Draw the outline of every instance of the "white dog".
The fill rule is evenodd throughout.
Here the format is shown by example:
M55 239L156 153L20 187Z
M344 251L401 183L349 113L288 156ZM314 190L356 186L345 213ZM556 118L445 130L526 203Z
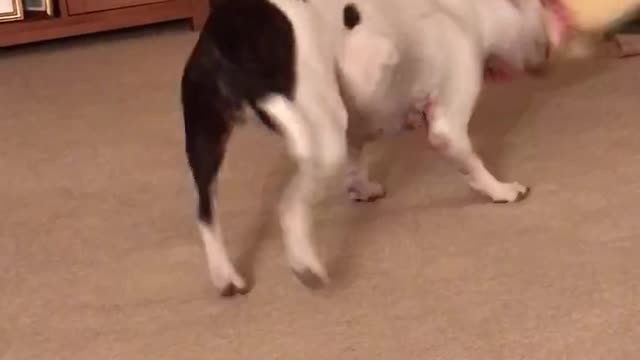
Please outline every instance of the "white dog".
M390 2L382 0L367 0L358 5L363 22L346 39L340 62L345 98L349 114L349 192L354 200L373 200L384 195L383 186L369 180L361 160L362 146L370 139L389 131L396 131L402 124L400 119L408 117L413 112L422 113L428 122L430 143L442 154L453 160L467 179L472 188L488 196L495 202L512 202L525 198L528 188L516 182L506 183L498 181L485 167L474 151L466 130L481 88L486 64L506 70L526 70L535 74L543 71L552 47L558 46L563 34L564 14L548 10L539 0L429 0L407 0L400 2Z
M198 218L212 280L225 296L249 291L244 278L236 271L226 251L211 195L224 156L227 142L235 125L252 113L270 128L282 134L298 166L298 171L286 192L280 207L280 216L286 250L291 267L302 279L328 281L328 275L313 246L310 211L313 199L328 177L333 176L348 159L349 191L355 200L371 200L384 195L382 186L370 181L360 161L363 145L378 134L399 129L410 113L424 114L428 118L430 142L444 154L457 162L472 187L486 194L497 202L511 202L525 197L527 188L517 183L502 183L489 173L473 150L466 130L479 92L487 60L519 70L539 69L545 64L550 47L560 41L562 30L559 13L537 0L222 0L216 3L185 68L182 81L182 95L187 155L198 193Z

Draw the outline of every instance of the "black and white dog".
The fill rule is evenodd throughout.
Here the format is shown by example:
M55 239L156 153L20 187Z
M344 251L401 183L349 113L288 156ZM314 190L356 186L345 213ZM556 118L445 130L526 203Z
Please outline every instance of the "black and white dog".
M255 118L283 136L298 169L283 197L279 212L290 268L303 278L327 282L329 277L313 246L310 214L312 203L325 182L347 162L348 191L354 200L372 200L385 194L382 186L369 180L361 160L363 145L379 134L396 130L410 114L418 112L428 118L431 143L441 152L457 162L472 187L486 194L497 202L511 202L523 198L528 189L517 183L502 183L493 177L473 150L467 132L467 125L480 89L486 62L490 58L517 70L537 69L546 63L550 45L559 43L562 33L562 22L555 8L537 0L218 0L215 4L184 70L181 87L186 139L186 151L198 194L198 218L212 280L224 296L248 291L247 284L229 259L215 212L215 186L227 143L235 126L248 118Z

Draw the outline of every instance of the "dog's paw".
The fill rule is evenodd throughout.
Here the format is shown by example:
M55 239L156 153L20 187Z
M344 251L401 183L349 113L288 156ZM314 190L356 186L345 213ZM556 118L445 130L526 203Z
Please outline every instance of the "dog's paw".
M489 194L495 204L496 203L501 204L518 202L523 200L527 198L530 193L530 188L522 185L516 182L512 183L504 183L491 194Z
M219 290L221 296L226 297L230 297L238 294L245 295L250 291L245 280L233 269L225 271L221 269L210 269L211 277L215 287Z
M316 259L308 259L304 260L301 258L289 257L289 264L291 269L301 283L307 287L313 289L321 287L329 283L329 276L324 266Z
M318 289L322 287L328 283L328 278L324 278L325 275L321 276L316 274L309 269L297 270L292 268L292 270L297 279L306 287L310 289Z
M354 183L349 185L347 189L348 194L351 200L355 202L372 202L382 198L387 195L383 185L379 184L380 183L369 181L364 182L360 182Z

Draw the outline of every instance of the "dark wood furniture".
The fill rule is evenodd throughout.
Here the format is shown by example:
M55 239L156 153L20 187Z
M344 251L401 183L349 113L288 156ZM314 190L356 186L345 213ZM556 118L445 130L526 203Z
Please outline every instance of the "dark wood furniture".
M55 17L49 17L34 15L27 13L25 20L5 23L0 23L0 47L29 43L123 28L175 20L190 20L194 30L200 30L209 12L209 0L56 0Z

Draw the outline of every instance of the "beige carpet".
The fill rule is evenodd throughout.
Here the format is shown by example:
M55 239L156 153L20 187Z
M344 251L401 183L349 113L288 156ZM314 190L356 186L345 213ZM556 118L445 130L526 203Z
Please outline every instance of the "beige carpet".
M388 185L389 197L374 205L349 204L340 187L334 187L318 206L317 236L334 281L329 288L313 293L302 287L286 268L278 228L271 212L291 166L278 139L254 125L237 132L222 176L220 204L225 234L235 257L257 283L249 296L222 300L211 287L194 221L193 192L183 153L182 126L178 100L178 78L196 36L181 26L166 26L0 51L0 360L318 359L382 359L479 360L520 359L631 360L640 353L640 60L603 61L563 70L545 82L529 81L490 87L483 98L473 128L474 139L490 166L502 177L534 186L529 200L517 205L491 205L467 189L459 174L427 148L420 130L376 144L371 150L375 176Z

